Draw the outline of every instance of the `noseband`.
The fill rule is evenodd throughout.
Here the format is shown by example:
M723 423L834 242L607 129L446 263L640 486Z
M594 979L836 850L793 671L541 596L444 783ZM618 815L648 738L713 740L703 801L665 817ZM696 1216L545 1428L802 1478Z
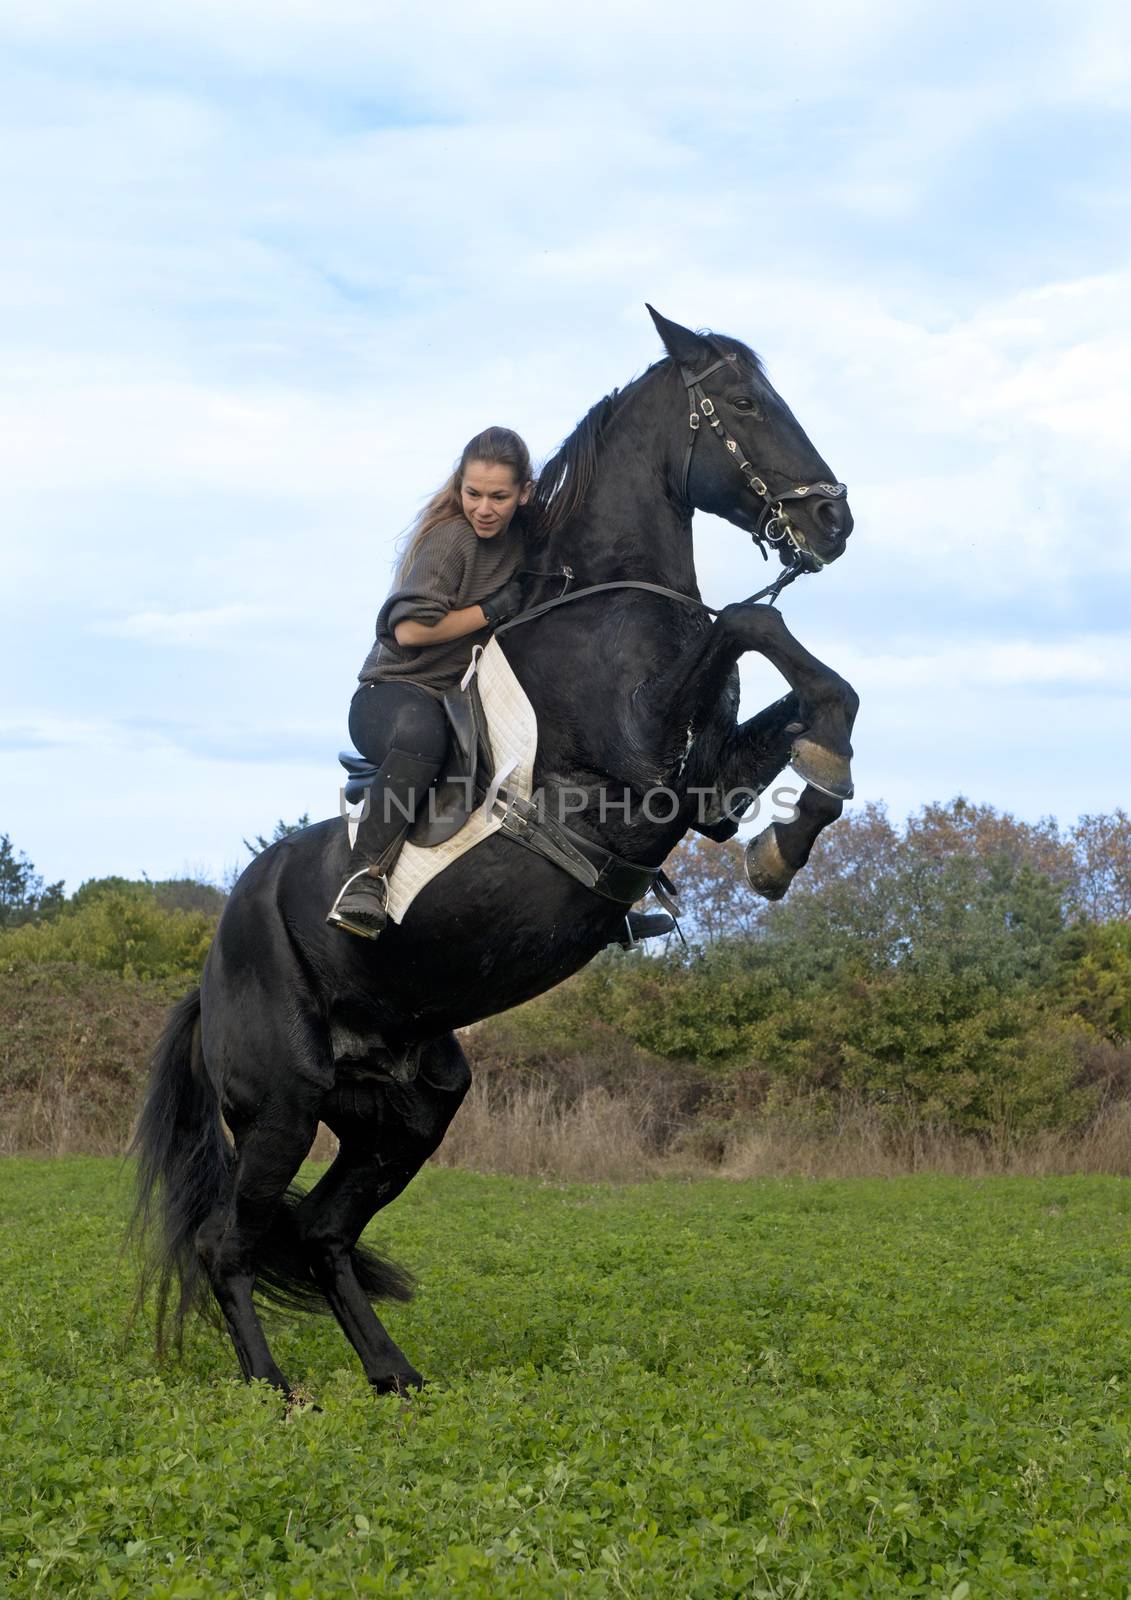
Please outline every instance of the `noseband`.
M747 487L763 501L763 507L751 535L761 550L764 559L768 559L768 545L777 548L784 542L791 552L790 565L801 566L813 561L820 567L827 564L808 544L791 522L783 504L788 501L798 501L814 495L830 499L843 499L848 493L844 483L831 484L822 482L771 491L751 463L746 460L738 443L727 431L718 416L715 404L702 387L703 380L719 369L732 363L730 358L722 357L701 372L693 373L681 365L679 370L688 393L690 405L689 424L690 432L683 460L680 490L683 503L688 503L687 488L692 456L701 423L704 418L744 477Z

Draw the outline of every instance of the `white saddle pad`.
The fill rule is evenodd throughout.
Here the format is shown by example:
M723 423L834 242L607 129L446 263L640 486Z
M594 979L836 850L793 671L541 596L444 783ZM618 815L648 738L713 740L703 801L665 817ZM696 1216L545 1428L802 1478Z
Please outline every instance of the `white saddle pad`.
M495 639L483 647L477 647L470 671L476 672L496 767L495 780L510 793L526 800L531 797L538 732L535 712ZM501 816L485 815L481 805L470 816L460 831L447 842L427 849L405 842L389 881L388 915L399 924L418 893L445 869L501 827Z

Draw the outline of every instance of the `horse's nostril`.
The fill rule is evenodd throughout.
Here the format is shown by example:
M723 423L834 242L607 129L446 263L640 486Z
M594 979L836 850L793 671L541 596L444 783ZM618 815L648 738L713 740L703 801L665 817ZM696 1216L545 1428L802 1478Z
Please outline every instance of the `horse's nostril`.
M847 504L843 499L824 499L816 509L816 517L823 530L833 535L847 538L852 529L853 519Z

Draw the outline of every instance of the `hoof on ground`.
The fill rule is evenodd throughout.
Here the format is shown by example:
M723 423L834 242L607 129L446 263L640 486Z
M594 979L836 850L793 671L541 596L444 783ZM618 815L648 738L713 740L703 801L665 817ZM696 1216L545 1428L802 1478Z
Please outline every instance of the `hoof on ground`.
M424 1388L425 1381L421 1374L411 1367L406 1369L372 1381L371 1386L375 1393L396 1395L404 1397Z
M747 845L744 860L746 877L750 886L757 894L771 901L780 900L786 892L795 873L784 860L778 842L775 829L772 825Z
M848 800L853 797L854 791L849 760L844 756L831 751L806 737L795 740L790 757L792 767L806 783L832 797L841 800Z

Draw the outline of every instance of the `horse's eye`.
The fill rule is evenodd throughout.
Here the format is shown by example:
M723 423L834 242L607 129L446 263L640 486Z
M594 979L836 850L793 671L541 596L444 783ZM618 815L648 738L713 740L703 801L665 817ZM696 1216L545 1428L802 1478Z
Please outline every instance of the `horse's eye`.
M758 409L754 401L749 398L741 395L732 402L736 410L742 413L755 416L759 415Z

